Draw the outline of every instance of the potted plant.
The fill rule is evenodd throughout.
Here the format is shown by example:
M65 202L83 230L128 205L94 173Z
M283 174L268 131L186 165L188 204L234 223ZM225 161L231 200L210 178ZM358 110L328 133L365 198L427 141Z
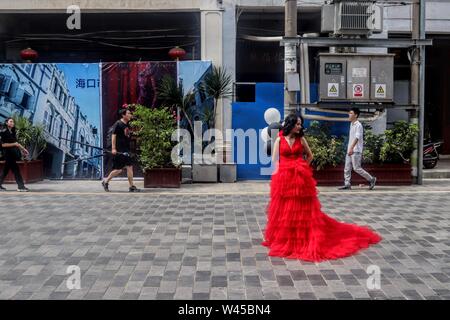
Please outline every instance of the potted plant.
M383 162L396 163L410 163L410 156L414 149L414 145L417 135L419 131L417 124L409 124L405 121L398 121L394 123L393 128L385 131L384 135L385 137L384 142L380 150L380 158Z
M18 161L19 168L25 183L32 183L42 181L44 177L43 161L39 157L46 148L46 142L44 132L44 127L41 125L33 125L27 118L15 115L14 119L17 135L17 141L29 151L29 155L21 161ZM5 183L14 183L15 179L11 171L5 179ZM3 170L4 161L0 161L0 170Z
M395 122L392 128L385 131L384 134L375 135L367 125L364 132L364 142L363 161L365 164L364 168L373 175L377 177L377 183L381 185L407 185L412 183L410 159L411 154L414 148L414 141L418 131L417 125L413 124L409 124L404 121ZM345 146L342 138L335 141L336 137L330 136L327 127L314 121L311 125L311 129L307 131L307 139L315 158L313 164L315 167L314 174L319 185L325 185L334 186L342 184L344 168L343 162L345 154ZM368 183L363 178L356 174L352 174L352 183L357 184Z
M188 124L188 128L192 134L194 130L193 125L191 117L191 108L195 107L195 92L189 92L185 94L183 88L182 84L177 85L176 81L169 75L165 75L161 81L161 83L157 89L159 98L163 106L167 107L173 110L178 108L186 120Z
M323 123L316 121L312 121L305 135L309 145L314 155L313 166L318 170L320 170L330 166L335 167L344 161L344 146L343 139L330 134L330 127Z
M312 121L305 135L314 157L312 164L314 168L314 176L318 183L322 185L336 185L342 180L343 172L343 168L340 166L343 162L345 154L344 139L330 134L330 128L327 124L316 121Z
M219 125L217 116L219 107L221 106L221 99L230 97L232 94L231 83L232 85L232 77L223 69L221 67L213 66L212 71L206 75L200 86L200 89L205 96L213 99L213 107L212 111L208 110L203 110L204 117L209 129L217 128L218 129L223 129L223 126ZM223 154L220 160L214 151L211 155L202 155L203 163L197 163L194 160L193 169L193 175L194 181L213 182L217 182L217 165L219 162L219 174L221 182L236 182L236 164L232 163L226 163L226 156L223 152L223 145L218 147L220 147ZM210 144L217 140L210 137L208 137L208 144ZM194 159L198 158L198 156L194 155ZM223 140L218 142L223 144Z
M181 127L181 120L186 120L187 128L191 134L191 138L194 130L192 119L192 109L196 107L195 100L195 92L189 92L185 94L181 83L179 84L170 76L166 75L163 78L158 88L158 97L161 101L161 105L173 110L177 110L178 109L181 114L180 125ZM182 182L192 182L192 166L190 165L182 164ZM191 141L190 140L192 146L192 139Z
M173 114L167 107L157 108L150 108L140 105L135 105L134 118L131 124L136 134L139 151L138 157L144 173L144 188L151 188L159 187L172 188L179 188L181 181L181 171L179 158L174 150L176 144L172 139L172 135L176 129L176 119L174 119Z

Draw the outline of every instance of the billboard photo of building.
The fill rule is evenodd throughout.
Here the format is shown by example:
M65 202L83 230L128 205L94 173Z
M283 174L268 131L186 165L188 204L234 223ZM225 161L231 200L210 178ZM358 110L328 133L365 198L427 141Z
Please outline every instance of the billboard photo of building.
M44 161L44 171L46 178L59 179L100 179L102 171L101 157L95 157L101 155L101 141L100 118L100 93L99 64L0 64L0 121L4 121L8 116L19 115L27 118L34 124L40 124L44 126L47 143L47 147L42 156Z

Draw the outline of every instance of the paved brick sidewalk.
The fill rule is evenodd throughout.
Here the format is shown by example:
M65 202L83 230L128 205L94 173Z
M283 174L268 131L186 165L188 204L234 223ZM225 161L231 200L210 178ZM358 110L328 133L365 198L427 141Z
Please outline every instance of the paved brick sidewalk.
M301 261L267 257L267 248L260 245L266 221L265 211L268 183L238 183L231 185L185 185L179 190L150 190L142 194L98 193L98 182L48 182L29 186L36 192L27 194L8 192L0 194L0 299L417 299L450 299L450 183L442 182L424 187L378 188L376 192L368 192L363 189L346 192L335 192L335 188L321 188L321 199L324 211L339 220L370 226L382 235L383 242L352 257L315 264ZM381 268L381 290L369 290L366 285L367 269L371 264ZM81 290L69 290L66 285L67 269L72 264L81 268ZM117 190L126 190L126 182L116 182Z

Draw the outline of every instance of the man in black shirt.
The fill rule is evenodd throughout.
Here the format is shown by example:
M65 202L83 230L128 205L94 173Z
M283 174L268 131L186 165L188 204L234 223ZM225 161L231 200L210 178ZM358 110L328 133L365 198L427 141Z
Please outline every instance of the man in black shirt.
M111 138L112 140L113 169L106 180L102 180L102 185L105 191L109 192L109 182L115 177L121 174L124 167L127 171L128 180L130 185L129 190L131 192L136 192L141 191L133 184L133 170L131 157L129 157L131 137L131 130L129 123L132 118L131 110L125 109L120 110L121 119L114 124Z
M10 170L14 173L16 181L18 185L17 191L21 192L25 192L29 191L25 186L20 171L19 167L16 162L21 159L21 153L28 155L28 151L20 144L17 141L15 126L13 118L9 118L5 121L6 129L2 130L0 134L1 145L3 152L5 160L5 165L3 171L0 175L0 191L5 191L6 189L2 187L3 182Z

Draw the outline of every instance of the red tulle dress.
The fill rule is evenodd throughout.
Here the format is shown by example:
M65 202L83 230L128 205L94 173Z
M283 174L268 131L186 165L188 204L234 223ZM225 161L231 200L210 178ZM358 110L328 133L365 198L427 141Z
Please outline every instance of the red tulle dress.
M308 164L303 158L303 148L300 138L296 138L292 148L280 130L279 162L272 176L270 194L270 200L267 206L268 221L265 232L265 240L262 244L270 249L268 255L317 262L330 259L336 259L352 255L358 251L380 241L381 237L366 227L337 221L322 212L312 168Z

